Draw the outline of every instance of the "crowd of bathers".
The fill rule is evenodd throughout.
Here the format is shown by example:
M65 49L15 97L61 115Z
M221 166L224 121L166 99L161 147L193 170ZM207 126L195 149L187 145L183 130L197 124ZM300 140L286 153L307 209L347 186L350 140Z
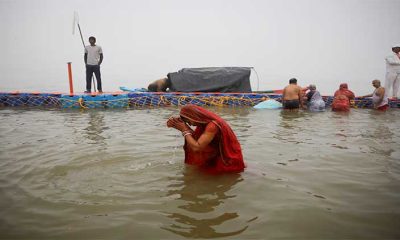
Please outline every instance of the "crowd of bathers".
M381 81L377 79L373 80L372 84L375 89L372 94L357 97L359 98L372 97L373 108L379 110L384 111L389 108L389 93L392 89L392 98L396 100L400 84L400 44L392 46L392 53L385 58L386 66L386 72L385 87L381 86ZM307 88L303 89L297 85L297 79L293 78L289 80L289 85L284 88L282 99L283 108L292 110L302 108L307 108L312 111L325 111L325 103L321 95L314 84L310 84ZM334 98L332 104L332 111L349 111L354 102L355 96L354 92L350 90L347 83L342 83L334 94Z
M310 84L307 88L302 88L297 85L297 79L293 78L289 80L289 84L283 89L282 98L282 104L284 109L293 110L303 108L312 111L325 111L325 103L320 93L317 89L315 84ZM333 111L349 111L354 104L355 95L353 91L349 90L347 82L339 85L339 89L335 91L331 107ZM372 94L357 97L359 98L372 97L372 102L374 109L385 111L389 108L389 101L387 92L384 87L381 86L380 80L374 79L371 84L376 88Z

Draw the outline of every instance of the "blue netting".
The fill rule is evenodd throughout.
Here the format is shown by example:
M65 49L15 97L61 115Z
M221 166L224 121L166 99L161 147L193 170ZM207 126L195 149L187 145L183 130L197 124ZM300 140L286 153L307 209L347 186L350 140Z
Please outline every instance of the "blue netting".
M36 106L47 107L78 108L137 108L152 107L175 106L180 106L188 104L193 104L201 106L229 106L233 107L248 106L253 106L267 99L273 99L281 102L281 95L271 94L258 94L222 93L162 93L136 92L135 93L119 94L103 94L99 95L93 94L70 95L66 94L53 94L45 93L41 94L25 93L0 93L0 107L17 107L21 106L38 107ZM364 98L362 99L355 99L354 104L358 108L372 108L372 102L371 98ZM400 108L400 100L392 98L389 102L391 108ZM333 96L324 96L323 98L326 103L326 108L332 104Z

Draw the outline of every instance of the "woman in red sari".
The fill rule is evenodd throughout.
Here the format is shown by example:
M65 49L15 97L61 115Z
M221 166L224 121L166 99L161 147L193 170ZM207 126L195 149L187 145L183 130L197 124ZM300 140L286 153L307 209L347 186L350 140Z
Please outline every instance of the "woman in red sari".
M351 101L353 101L355 97L354 93L350 90L349 91L347 83L343 83L341 84L340 85L339 90L336 91L334 95L334 99L332 103L332 110L335 111L349 111L350 109Z
M214 113L198 106L194 105L185 105L180 112L180 117L171 117L167 122L167 127L172 127L182 132L185 139L184 149L185 153L185 163L198 166L210 172L218 173L229 172L241 172L245 167L240 144L231 128L224 120ZM196 127L194 131L188 126L190 125Z

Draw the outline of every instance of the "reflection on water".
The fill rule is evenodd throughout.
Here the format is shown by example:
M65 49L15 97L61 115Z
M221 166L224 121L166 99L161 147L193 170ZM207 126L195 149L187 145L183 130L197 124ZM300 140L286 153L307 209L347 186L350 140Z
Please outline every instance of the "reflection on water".
M105 137L101 135L105 130L109 129L105 124L104 120L104 116L105 112L95 111L90 111L88 114L88 123L86 128L84 128L85 132L84 136L88 139L94 142L91 143L94 144L100 144L105 145L105 141L104 143Z
M284 127L285 128L295 128L298 120L306 115L306 113L302 111L288 111L284 110L280 112L281 119L280 126Z
M172 189L168 191L167 196L179 196L176 200L182 201L178 208L184 210L166 214L175 222L167 226L161 228L185 237L200 238L211 238L233 236L241 233L246 230L248 226L243 226L236 229L227 229L218 231L217 228L227 222L239 218L239 212L223 212L223 206L228 199L235 198L236 195L228 193L235 185L243 180L240 174L231 174L219 176L205 174L189 167L187 167L182 176L172 179L178 183L167 186ZM215 212L213 217L209 217L209 212Z
M396 141L392 140L395 135L393 131L398 131L398 129L396 128L392 129L387 126L388 125L380 124L374 124L370 126L369 127L365 135L366 136L371 139L371 141L369 145L370 147L371 153L375 153L382 154L388 156L389 156L398 149L395 149L391 148L391 144L396 144ZM380 114L382 113L377 113Z
M279 128L277 128L275 132L272 133L274 137L275 138L280 141L297 144L301 142L298 141L297 135L301 130L301 126L298 124L305 115L305 113L301 111L288 111L284 110L280 112L280 117Z

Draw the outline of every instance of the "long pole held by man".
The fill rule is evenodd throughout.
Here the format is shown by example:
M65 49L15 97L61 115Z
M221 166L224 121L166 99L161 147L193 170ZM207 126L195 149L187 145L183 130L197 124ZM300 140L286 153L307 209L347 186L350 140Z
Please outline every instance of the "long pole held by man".
M92 36L88 38L91 45L85 46L81 29L79 22L79 18L77 12L74 12L73 33L74 35L75 29L75 24L77 25L79 30L82 42L84 49L84 60L86 68L86 89L85 93L91 93L91 84L93 81L94 90L96 93L96 85L94 79L93 74L96 76L98 93L102 93L101 75L100 70L100 66L103 60L103 55L102 48L96 44L96 38Z

